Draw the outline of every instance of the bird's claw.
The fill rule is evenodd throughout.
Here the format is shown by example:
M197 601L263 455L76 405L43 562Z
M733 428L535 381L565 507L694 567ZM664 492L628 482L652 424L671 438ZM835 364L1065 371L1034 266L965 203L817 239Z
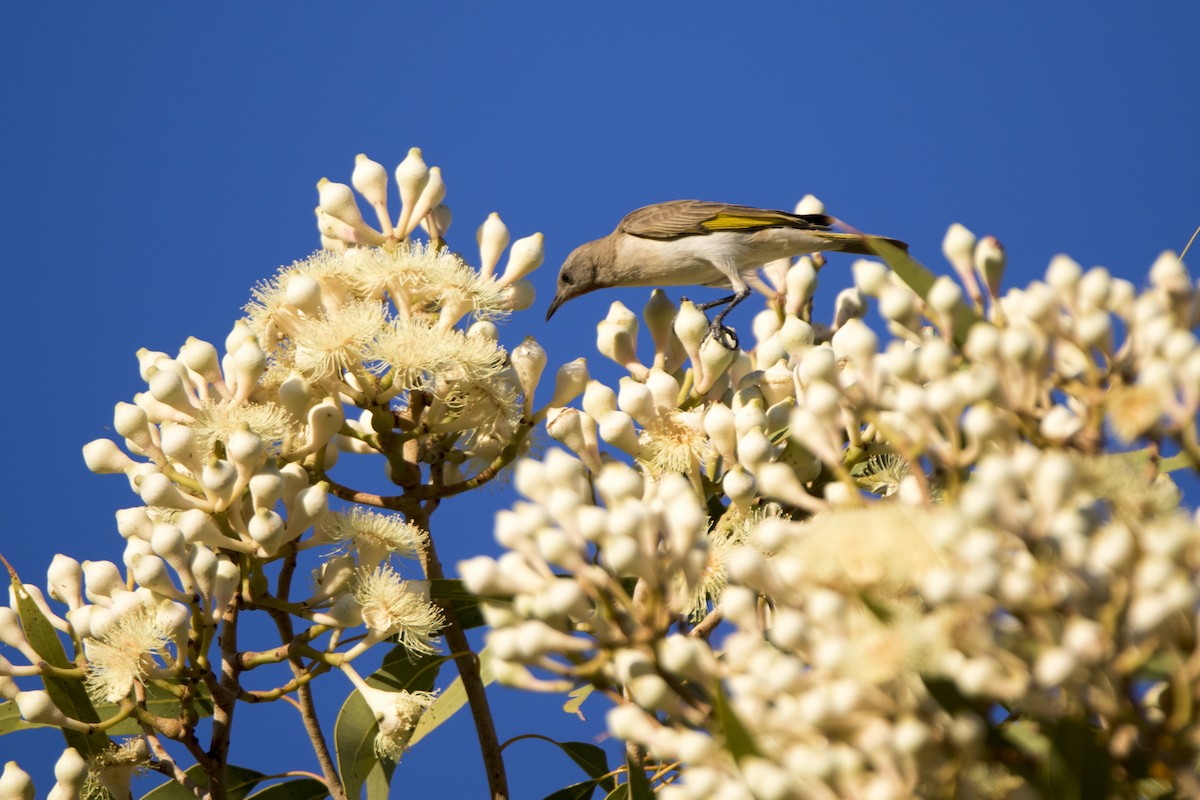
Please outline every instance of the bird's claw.
M715 321L710 324L708 336L712 337L715 341L727 350L736 351L739 349L739 340L736 331L729 327L725 326L719 321Z

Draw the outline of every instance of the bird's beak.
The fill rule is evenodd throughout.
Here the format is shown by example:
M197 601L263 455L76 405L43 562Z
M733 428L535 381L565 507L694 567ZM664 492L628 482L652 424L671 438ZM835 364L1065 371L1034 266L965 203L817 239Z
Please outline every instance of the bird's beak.
M551 304L546 315L546 319L548 322L557 309L567 299L562 295L558 293Z

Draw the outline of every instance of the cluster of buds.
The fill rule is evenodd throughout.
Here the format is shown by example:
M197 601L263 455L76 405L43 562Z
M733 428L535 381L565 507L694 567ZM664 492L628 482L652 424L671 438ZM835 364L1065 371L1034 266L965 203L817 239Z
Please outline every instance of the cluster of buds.
M1186 792L1200 737L1191 709L1200 690L1194 667L1200 563L1200 521L1179 510L1179 492L1156 466L1163 457L1200 470L1196 420L1200 404L1200 293L1175 255L1165 254L1152 266L1148 290L1057 256L1042 282L1003 292L1004 250L956 225L946 239L954 267L970 268L966 293L949 278L930 278L918 292L886 265L861 259L828 324L813 322L809 308L818 264L805 257L767 270L776 292L754 321L755 347L733 353L706 338L704 315L686 301L677 307L655 290L641 316L654 343L653 357L639 358L637 316L617 302L598 327L598 350L630 373L613 388L589 380L580 406L549 416L548 431L579 458L551 451L542 464L520 463L516 488L528 499L497 518L496 538L509 552L460 564L467 585L487 597L491 644L503 681L552 692L588 684L617 702L607 719L611 733L639 745L670 774L663 796L745 798L937 795L967 786L978 796L1002 797L1022 786L1040 787L1034 776L1058 746L1093 746L1129 788L1174 772ZM892 338L885 342L864 319L873 300Z
M367 685L348 663L376 643L396 641L414 658L431 654L446 618L431 598L429 580L405 580L392 564L399 558L425 563L431 544L426 531L410 520L420 504L482 483L529 445L526 437L536 418L531 401L546 355L531 337L512 356L500 345L496 319L530 306L535 294L527 277L543 260L541 233L511 243L507 228L495 213L478 229L479 265L473 268L444 245L450 218L439 168L427 168L415 147L395 171L402 209L394 224L387 209L388 175L382 166L360 154L351 182L380 218L380 231L365 224L350 186L321 179L317 215L324 249L260 284L220 351L211 343L190 337L175 355L142 349L137 358L147 390L116 406L113 424L122 441L95 440L83 449L92 472L125 475L143 505L117 512L117 528L126 541L121 563L56 557L49 571L49 597L66 605L65 615L55 614L35 585L25 585L46 620L76 643L79 671L93 702L123 718L136 711L150 682L204 683L211 676L212 650L221 626L233 624L239 611L258 609L292 616L303 629L292 646L302 645L313 664L339 667L351 678L379 719L378 752L398 759L431 697L420 693L385 692ZM27 720L90 733L108 727L73 719L41 690L22 691L11 681L42 673L43 659L30 647L15 609L0 608L4 640L27 658L28 664L0 663L0 678ZM398 493L372 501L329 477L342 452L380 456ZM293 598L290 576L304 550L319 556L310 597ZM287 652L221 653L243 670L287 660ZM358 509L339 511L329 503L336 496L402 511L409 519ZM276 560L285 564L277 589L269 586L263 566ZM340 644L356 627L367 631L350 646ZM428 242L409 238L420 225L428 232Z

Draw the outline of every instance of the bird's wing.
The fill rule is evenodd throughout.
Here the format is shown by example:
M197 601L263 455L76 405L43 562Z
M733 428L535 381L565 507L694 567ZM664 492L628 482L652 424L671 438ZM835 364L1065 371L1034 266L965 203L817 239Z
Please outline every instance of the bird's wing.
M681 200L659 203L638 209L625 216L616 231L641 238L667 240L722 231L752 230L773 227L784 227L819 230L825 230L833 223L833 219L824 215L796 215L781 211L731 204L691 200Z

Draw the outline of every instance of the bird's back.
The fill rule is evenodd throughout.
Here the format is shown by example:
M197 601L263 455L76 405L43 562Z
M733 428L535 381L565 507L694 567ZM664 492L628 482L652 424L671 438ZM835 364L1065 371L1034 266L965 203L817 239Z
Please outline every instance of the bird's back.
M694 200L677 200L659 203L637 209L625 216L617 227L617 232L645 239L668 240L725 231L748 231L774 227L784 227L805 230L828 230L834 222L833 218L821 214L799 215L777 210L756 208L742 205Z

